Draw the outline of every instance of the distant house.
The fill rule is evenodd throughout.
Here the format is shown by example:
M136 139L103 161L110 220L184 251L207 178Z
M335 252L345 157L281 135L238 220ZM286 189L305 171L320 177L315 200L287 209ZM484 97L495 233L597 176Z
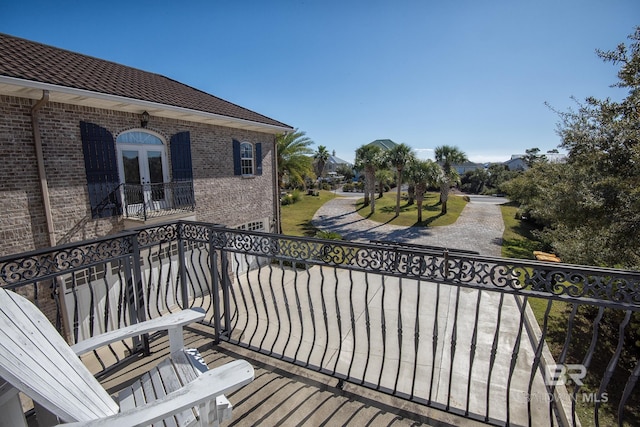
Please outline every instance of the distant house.
M453 165L451 166L457 171L459 175L463 175L468 171L472 171L480 169L485 169L485 165L484 164L467 161L466 163Z
M529 167L524 159L526 155L524 154L513 154L510 160L503 163L511 170L527 170ZM540 153L539 156L544 156L549 163L562 163L566 162L566 155L561 153Z
M353 165L346 161L335 156L335 150L332 155L330 155L328 160L325 166L325 171L328 173L337 173L340 166L346 166L353 170Z
M512 155L511 159L503 163L508 167L508 169L512 171L519 170L526 170L528 169L528 165L520 155Z
M383 150L385 151L389 151L390 150L394 147L398 145L398 144L393 141L389 139L381 139L373 141L370 143L366 145L372 145L377 146Z
M145 224L186 218L255 230L273 231L279 211L275 159L275 135L294 130L283 123L160 75L0 33L0 145L5 163L0 172L0 241L0 256L13 253L102 236Z

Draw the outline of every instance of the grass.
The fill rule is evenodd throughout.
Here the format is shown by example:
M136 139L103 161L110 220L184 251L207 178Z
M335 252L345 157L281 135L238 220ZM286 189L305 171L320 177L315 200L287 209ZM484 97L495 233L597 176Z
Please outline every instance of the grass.
M500 206L505 228L503 235L502 252L503 257L523 259L535 259L532 251L543 250L542 244L536 240L532 233L536 228L533 224L515 218L518 210L518 205L512 202Z
M441 206L439 202L439 193L427 193L423 202L423 222L417 222L417 204L409 205L406 200L401 200L399 217L395 215L396 199L396 193L392 191L383 194L383 198L375 198L375 214L370 214L370 206L364 206L364 199L357 200L356 206L358 213L362 216L373 221L380 223L390 224L398 226L413 226L420 227L449 225L455 223L467 202L461 196L451 195L447 204L448 212L445 216L441 214Z
M319 230L310 223L316 211L325 203L335 197L335 193L321 189L319 196L303 195L301 200L293 204L287 205L281 207L281 214L282 232L286 235L306 237L314 237Z

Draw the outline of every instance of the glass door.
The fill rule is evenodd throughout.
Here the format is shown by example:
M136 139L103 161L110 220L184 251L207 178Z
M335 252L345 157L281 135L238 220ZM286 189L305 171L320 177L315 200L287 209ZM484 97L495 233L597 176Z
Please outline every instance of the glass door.
M118 148L122 182L127 215L136 216L144 215L157 210L164 209L168 206L164 183L168 181L168 172L166 164L166 155L162 142L155 136L140 132L132 132L118 138Z

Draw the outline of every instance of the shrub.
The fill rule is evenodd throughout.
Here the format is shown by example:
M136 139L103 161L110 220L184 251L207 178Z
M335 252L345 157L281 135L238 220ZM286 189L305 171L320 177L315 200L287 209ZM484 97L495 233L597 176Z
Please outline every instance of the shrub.
M316 233L315 237L324 239L335 240L342 240L342 237L338 232L324 231L321 230L317 232Z
M295 189L290 193L290 197L292 198L292 203L295 203L301 200L302 200L302 196L303 196L301 191L297 189Z

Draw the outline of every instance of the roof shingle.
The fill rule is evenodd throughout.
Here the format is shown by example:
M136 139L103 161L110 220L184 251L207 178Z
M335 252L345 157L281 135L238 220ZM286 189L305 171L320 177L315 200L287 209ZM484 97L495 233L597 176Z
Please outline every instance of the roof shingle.
M112 62L0 33L0 75L9 77L135 99L230 117L275 126L290 128L290 126L161 75L136 69Z

